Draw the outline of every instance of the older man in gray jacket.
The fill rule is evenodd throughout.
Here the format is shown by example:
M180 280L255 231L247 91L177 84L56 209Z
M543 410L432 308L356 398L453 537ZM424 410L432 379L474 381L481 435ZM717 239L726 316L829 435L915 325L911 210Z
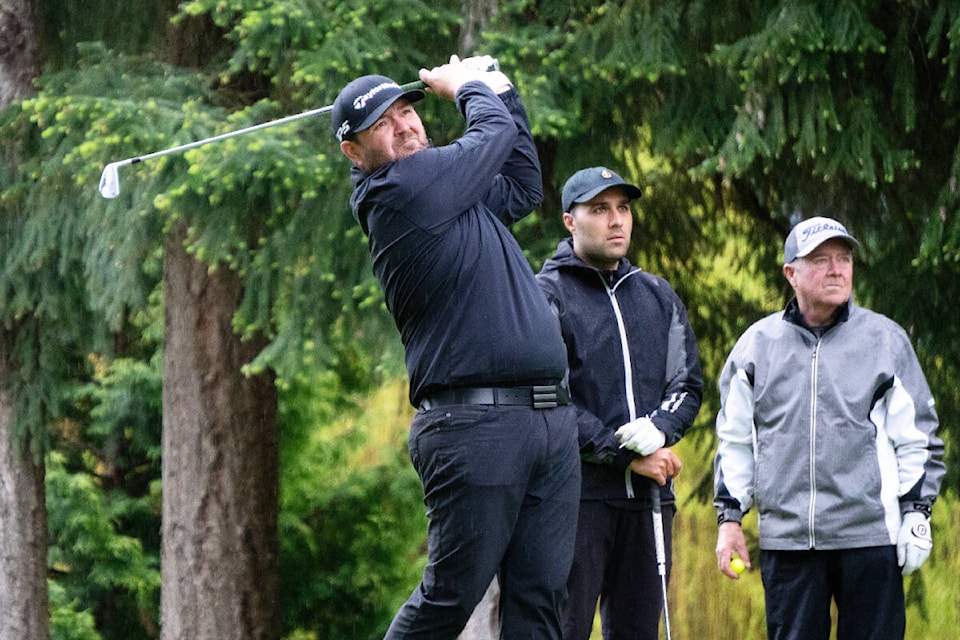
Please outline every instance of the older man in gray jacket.
M768 639L825 640L830 637L832 599L838 609L837 638L903 639L905 631L905 609L902 578L923 564L932 547L929 517L945 471L942 440L936 436L938 421L932 396L906 332L889 318L858 306L852 301L853 251L860 245L836 219L815 217L796 224L786 240L783 272L796 294L784 310L757 321L742 335L729 356L720 377L721 407L716 424L719 443L715 461L715 499L720 524L716 552L719 569L731 579L740 577L730 564L735 553L750 567L750 559L741 525L742 516L753 507L758 511L761 573L765 590Z

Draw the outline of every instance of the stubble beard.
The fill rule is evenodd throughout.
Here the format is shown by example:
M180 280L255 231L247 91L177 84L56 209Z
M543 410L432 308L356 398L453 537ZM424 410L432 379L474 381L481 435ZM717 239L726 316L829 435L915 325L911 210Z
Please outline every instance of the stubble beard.
M427 148L428 144L426 136L420 133L415 133L404 138L398 146L395 152L396 159L403 159Z
M429 143L425 135L415 133L405 138L389 152L378 149L367 149L364 154L361 167L368 172L372 172L390 162L407 158L422 150L428 148Z

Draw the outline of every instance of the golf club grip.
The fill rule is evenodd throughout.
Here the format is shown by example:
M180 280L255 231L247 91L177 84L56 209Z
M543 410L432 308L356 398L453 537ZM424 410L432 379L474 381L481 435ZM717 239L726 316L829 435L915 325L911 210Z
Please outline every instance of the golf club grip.
M665 566L666 560L665 547L660 490L659 486L653 485L651 492L652 508L652 513L654 529L654 533L655 551L659 570L662 576L665 572Z
M661 584L662 607L666 640L672 640L671 633L668 602L665 539L663 526L660 487L655 484L651 488L652 514L656 558Z
M489 56L477 56L463 59L462 62L471 68L483 71L495 71L499 70L499 61ZM405 92L415 90L423 90L427 87L423 81L418 80L401 85L401 89Z

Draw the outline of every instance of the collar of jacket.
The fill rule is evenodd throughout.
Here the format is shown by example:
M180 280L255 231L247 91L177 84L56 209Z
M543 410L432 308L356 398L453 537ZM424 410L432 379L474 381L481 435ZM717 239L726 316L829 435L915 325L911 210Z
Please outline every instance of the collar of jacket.
M796 298L794 297L786 305L783 316L784 320L815 333L815 329L807 324L802 315ZM849 318L852 301L852 296L846 303L839 306L832 315L831 320L825 327L820 328L822 333L845 321Z
M573 239L569 237L561 241L553 258L557 262L559 266L568 267L580 268L600 273L606 281L613 284L635 269L626 257L620 259L616 271L598 269L584 262L580 257L575 254L573 247ZM612 273L613 275L612 280L608 275Z

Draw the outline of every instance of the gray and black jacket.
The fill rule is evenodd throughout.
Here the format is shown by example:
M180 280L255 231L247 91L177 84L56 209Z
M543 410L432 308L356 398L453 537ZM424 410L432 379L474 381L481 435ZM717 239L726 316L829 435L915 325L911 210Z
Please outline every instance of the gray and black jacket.
M615 272L606 272L587 265L575 255L570 237L559 243L556 254L545 263L537 278L559 318L568 358L570 391L577 409L582 466L582 500L632 500L641 507L649 506L650 489L654 481L631 472L627 467L636 454L620 447L614 431L636 417L648 416L666 436L666 446L677 443L693 422L700 407L703 383L696 340L684 306L671 286L663 279L643 271L622 258ZM671 482L660 491L664 503L674 502Z
M831 327L819 334L805 326L794 299L786 309L756 322L740 337L720 374L721 407L716 424L719 443L715 461L715 500L719 520L739 521L754 506L758 511L760 548L772 550L831 550L895 544L902 513L918 510L929 514L945 472L942 440L936 436L938 421L934 401L906 332L889 318L855 305L852 300L839 309Z

